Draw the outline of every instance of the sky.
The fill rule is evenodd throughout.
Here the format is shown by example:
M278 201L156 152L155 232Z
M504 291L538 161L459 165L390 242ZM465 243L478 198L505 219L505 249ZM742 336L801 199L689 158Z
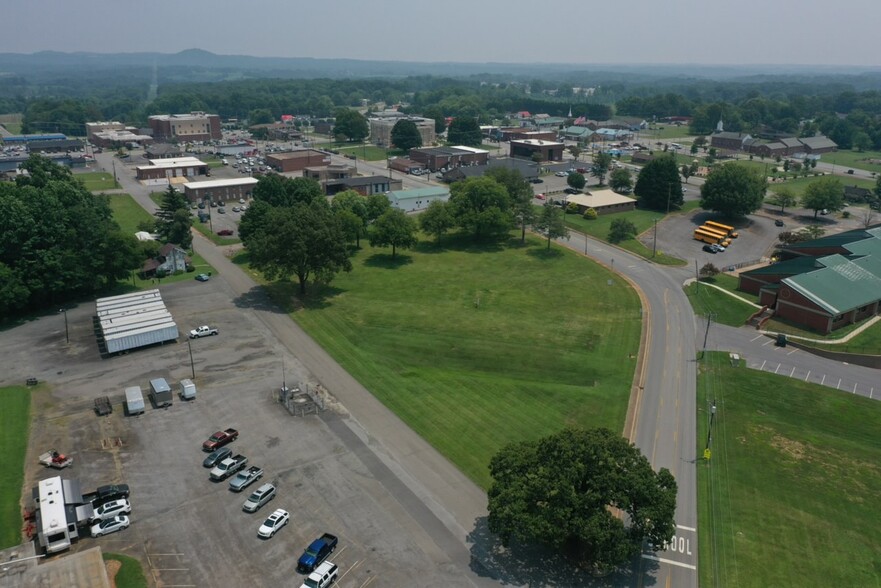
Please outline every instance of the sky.
M417 0L239 0L10 0L3 2L0 52L31 53L40 51L139 52L173 53L193 47L221 54L285 57L345 58L401 61L608 64L732 64L881 65L881 43L877 31L881 18L881 0L636 0L614 1L586 0L446 0L431 3Z

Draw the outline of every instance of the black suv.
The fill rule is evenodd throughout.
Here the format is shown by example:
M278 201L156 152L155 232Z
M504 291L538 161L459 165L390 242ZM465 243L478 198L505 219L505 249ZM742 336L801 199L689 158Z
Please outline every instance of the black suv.
M702 248L703 251L714 254L718 253L716 248L709 244L705 244Z

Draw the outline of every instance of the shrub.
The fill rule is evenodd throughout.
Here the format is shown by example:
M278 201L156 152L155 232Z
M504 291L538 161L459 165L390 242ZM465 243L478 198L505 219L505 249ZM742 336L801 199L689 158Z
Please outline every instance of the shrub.
M570 203L567 203L565 212L568 214L577 214L578 212L578 206L577 204L573 202L568 202Z
M587 208L583 214L584 215L582 215L585 220L596 220L598 216L598 215L595 209L591 208Z

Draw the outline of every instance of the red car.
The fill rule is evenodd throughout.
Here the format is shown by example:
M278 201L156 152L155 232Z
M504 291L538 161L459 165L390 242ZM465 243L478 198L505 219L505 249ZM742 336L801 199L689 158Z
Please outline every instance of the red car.
M230 236L234 234L234 231L230 229L222 229L217 232L218 235L223 236Z
M545 200L546 198L545 194L544 193L540 193L535 196L535 198L541 200Z
M223 431L217 431L203 443L202 447L203 451L211 452L232 442L238 437L238 431L232 428L229 428Z

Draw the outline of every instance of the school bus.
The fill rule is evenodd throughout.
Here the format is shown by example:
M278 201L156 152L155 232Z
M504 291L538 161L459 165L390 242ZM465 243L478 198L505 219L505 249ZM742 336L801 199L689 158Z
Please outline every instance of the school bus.
M721 244L726 247L730 246L731 240L728 235L724 232L716 228L709 226L705 224L699 228L706 232L718 235L720 239Z
M724 239L720 235L714 232L710 232L706 231L700 228L694 230L694 239L707 243L712 244L717 244Z
M716 230L721 231L727 236L734 238L738 238L738 233L734 229L734 227L714 221L706 221L704 225Z

